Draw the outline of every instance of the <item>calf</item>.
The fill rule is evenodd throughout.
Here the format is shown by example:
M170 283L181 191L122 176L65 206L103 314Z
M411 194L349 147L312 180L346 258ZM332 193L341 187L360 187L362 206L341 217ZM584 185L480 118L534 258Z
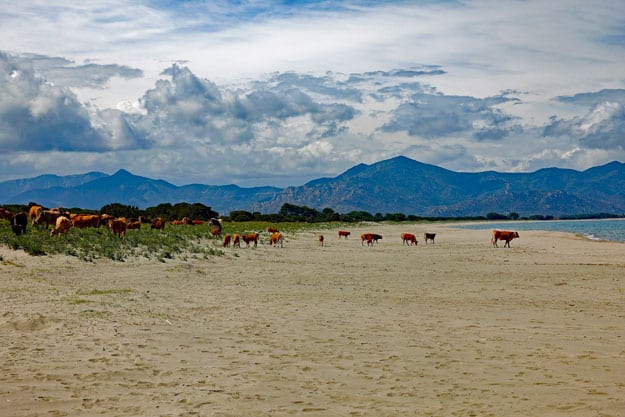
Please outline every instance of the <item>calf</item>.
M324 246L324 236L321 234L318 235L318 240L321 246Z
M382 240L382 236L378 234L372 233L366 233L361 235L361 245L364 245L365 240L367 242L368 246L373 246L374 243L378 243L378 240Z
M429 239L433 245L434 244L434 240L436 235L435 233L426 233L428 232L424 233L424 238L426 245Z
M232 246L233 248L238 247L240 248L240 235L236 234L234 234L233 237L233 242Z
M274 245L274 247L277 246L278 242L280 245L280 247L283 247L283 235L279 232L274 232L270 237L270 244Z
M231 235L230 234L226 234L224 237L223 243L223 247L230 247L231 237Z

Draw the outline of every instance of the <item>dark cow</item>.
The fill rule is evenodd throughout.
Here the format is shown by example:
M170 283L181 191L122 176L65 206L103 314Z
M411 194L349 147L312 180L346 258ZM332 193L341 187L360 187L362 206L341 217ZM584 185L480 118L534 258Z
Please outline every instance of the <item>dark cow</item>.
M155 229L164 231L165 227L165 222L162 218L158 217L158 218L153 219L151 225L151 229Z
M415 235L410 233L402 233L401 236L402 241L402 245L416 245L419 243L418 242Z
M324 236L321 234L318 235L318 240L321 246L324 246Z
M367 242L368 246L373 246L374 243L378 243L378 240L382 240L382 236L378 234L372 233L366 233L361 235L361 245L364 245L365 240Z
M28 220L28 213L22 211L17 213L13 215L10 222L12 230L16 235L21 235L26 233L27 226Z
M504 247L510 247L510 241L515 238L519 238L518 232L514 231L496 230L492 230L492 237L491 242L494 247L498 247L497 242L499 240L505 241Z
M226 234L224 237L223 243L223 247L230 247L231 240L231 236L230 234Z
M112 229L113 234L119 237L119 238L123 238L125 236L127 229L127 223L125 219L119 218L117 219L109 219L107 225L107 226L111 231Z
M429 242L430 240L432 244L434 244L434 240L436 235L435 233L426 233L428 232L424 233L424 238L426 245L429 239Z
M2 219L6 220L10 222L14 215L15 214L11 211L0 207L0 219Z
M342 236L343 237L346 239L347 239L351 232L343 230L339 230L338 233L339 240Z
M45 223L46 227L48 227L51 225L56 225L56 221L59 216L61 216L61 212L58 210L41 210L33 222L33 225L40 225Z

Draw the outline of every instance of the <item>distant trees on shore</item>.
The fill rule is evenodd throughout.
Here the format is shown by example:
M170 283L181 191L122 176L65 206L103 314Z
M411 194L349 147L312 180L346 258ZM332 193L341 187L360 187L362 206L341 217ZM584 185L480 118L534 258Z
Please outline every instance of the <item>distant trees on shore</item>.
M554 216L537 214L529 216L521 216L515 212L505 214L490 212L483 216L464 216L452 217L407 215L403 213L377 213L373 214L365 211L351 211L347 213L339 213L330 208L318 209L286 203L281 208L278 213L266 214L241 210L233 211L226 215L219 216L226 220L239 222L252 221L283 222L303 222L312 223L338 221L342 222L385 221L393 221L397 222L408 221L446 221L527 220L555 220ZM100 210L92 210L77 208L63 208L71 212L101 214L106 213L117 217L136 218L143 216L151 218L160 217L166 220L180 219L184 217L203 220L218 217L219 213L201 203L188 203L183 202L174 204L165 203L143 209L134 206L114 203L103 206ZM556 219L564 220L614 218L625 217L625 214L596 213L594 214L587 214L560 216ZM4 207L14 212L27 211L28 205L5 205Z

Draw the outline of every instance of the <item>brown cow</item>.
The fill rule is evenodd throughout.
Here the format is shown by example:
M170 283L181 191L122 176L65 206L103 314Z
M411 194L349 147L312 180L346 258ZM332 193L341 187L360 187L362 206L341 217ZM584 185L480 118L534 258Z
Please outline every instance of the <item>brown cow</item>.
M249 247L252 242L254 243L253 247L256 248L258 243L259 234L257 233L249 233L242 236L242 240L246 243L246 247Z
M230 247L231 237L231 235L230 234L226 234L224 237L223 243L223 247Z
M515 231L493 230L492 233L492 237L491 242L494 247L498 247L497 242L499 240L505 241L504 247L510 247L510 241L515 238L519 238L519 234Z
M234 234L233 237L233 248L238 247L240 248L240 235L236 234Z
M345 239L347 239L351 232L343 230L339 230L338 233L339 240L341 237L345 237Z
M137 220L135 221L131 221L127 223L127 230L140 230L141 226L141 222Z
M165 222L162 218L158 217L153 220L151 224L151 229L160 229L160 230L164 231L165 227Z
M67 233L70 229L72 227L72 223L69 218L68 218L64 216L59 216L56 220L55 228L51 229L50 234L51 237L57 235L67 234Z
M211 232L212 235L216 237L222 236L221 235L221 228L217 227L212 227Z
M61 212L56 210L41 210L38 215L33 222L33 225L39 225L45 223L47 228L51 225L55 225L57 219L61 214Z
M318 235L318 240L321 246L324 246L324 236L321 234Z
M115 235L119 236L119 238L123 238L125 236L127 229L127 224L125 220L126 219L117 218L119 219L109 219L107 226Z
M434 245L434 241L436 234L434 233L429 233L425 232L424 235L425 244L427 244L428 240L430 240Z
M266 232L271 234L279 232L279 230L277 228L269 226L268 228L267 226Z
M280 247L283 247L283 235L279 232L274 232L270 237L270 244L274 245L274 247L277 246L278 242L280 245Z
M39 215L39 214L43 209L43 207L38 205L32 205L31 207L30 205L28 216L30 219L34 227L34 221Z
M402 241L402 245L416 245L419 243L418 242L415 235L410 233L402 233L401 236Z
M205 221L197 219L193 219L192 222L193 225L203 225Z
M378 240L382 239L382 236L378 234L372 233L366 233L361 235L361 245L364 245L365 240L367 242L368 246L373 246L374 243L378 243Z
M101 222L101 216L90 214L77 214L75 215L70 215L71 222L74 227L79 228L95 227L96 228L100 226ZM108 219L111 220L111 218Z
M14 214L13 212L7 209L3 208L0 207L0 219L8 220L9 221L13 218Z

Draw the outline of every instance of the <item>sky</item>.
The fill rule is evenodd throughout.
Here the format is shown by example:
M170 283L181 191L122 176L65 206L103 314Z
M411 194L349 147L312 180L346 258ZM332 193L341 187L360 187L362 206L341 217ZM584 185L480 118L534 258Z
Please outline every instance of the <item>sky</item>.
M582 170L616 160L625 163L625 4L622 0L398 1L291 1L111 0L69 1L25 0L19 2L0 0L0 181L50 174L69 175L98 171L111 174L120 169L177 184L236 184L243 187L300 185L315 178L335 176L360 163L370 164L400 155L456 171L532 172L549 166Z

